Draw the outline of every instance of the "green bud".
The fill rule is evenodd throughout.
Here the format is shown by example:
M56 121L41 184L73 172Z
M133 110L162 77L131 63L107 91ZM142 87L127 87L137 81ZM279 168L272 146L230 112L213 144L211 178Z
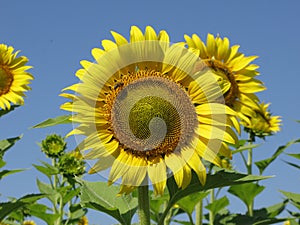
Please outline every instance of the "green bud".
M58 165L60 172L65 176L79 176L84 174L85 172L85 163L83 160L83 158L80 152L76 151L71 152L67 153L59 158Z
M48 135L45 140L42 141L41 145L41 149L48 157L52 158L56 158L64 153L64 151L66 148L66 143L63 138L59 135L53 134L49 135Z

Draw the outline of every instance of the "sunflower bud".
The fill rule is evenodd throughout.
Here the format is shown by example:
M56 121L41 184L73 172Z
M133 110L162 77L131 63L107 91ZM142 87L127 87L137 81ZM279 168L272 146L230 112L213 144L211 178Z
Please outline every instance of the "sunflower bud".
M232 166L229 160L224 158L224 159L221 160L221 167L225 169L231 169L232 167Z
M85 163L82 158L83 158L80 152L76 151L72 151L74 152L65 153L67 154L63 155L59 158L58 165L60 172L65 176L79 176L84 174L85 172Z
M41 149L48 157L52 158L56 158L64 153L64 151L66 148L66 143L62 137L60 135L52 134L53 135L49 135L42 141L41 145Z

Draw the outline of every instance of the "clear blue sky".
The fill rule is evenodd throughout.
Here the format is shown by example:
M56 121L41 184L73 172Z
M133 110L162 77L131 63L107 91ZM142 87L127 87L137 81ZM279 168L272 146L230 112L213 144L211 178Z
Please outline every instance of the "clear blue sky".
M19 197L27 193L37 193L36 178L42 176L33 169L31 165L45 159L36 143L42 140L47 134L55 132L64 135L70 130L71 126L62 126L45 129L27 129L49 117L54 117L66 113L58 108L65 100L59 96L61 89L76 82L74 74L80 67L79 61L83 59L93 60L89 51L95 47L100 47L101 39L111 39L110 30L114 30L128 37L130 26L136 25L143 29L149 24L157 30L166 29L173 41L183 41L183 35L196 33L205 39L207 33L218 34L228 37L232 44L240 44L242 52L248 55L259 55L256 63L260 65L261 79L269 89L258 96L263 100L272 103L271 108L274 115L281 115L283 119L282 131L274 137L268 138L265 145L255 151L255 161L271 156L278 146L284 144L291 139L300 138L300 125L294 121L300 118L299 96L300 73L300 46L299 42L300 0L276 1L266 0L242 1L224 0L206 1L195 0L191 1L110 1L83 0L47 1L8 1L0 0L0 19L1 23L0 42L13 46L30 59L30 65L35 67L30 71L35 77L24 106L0 119L0 139L17 136L23 132L24 136L6 155L7 168L29 168L25 172L5 178L0 184L1 200L8 196L14 196ZM281 195L277 190L282 189L293 192L298 192L300 183L299 172L287 166L282 160L278 160L266 170L266 175L276 175L276 177L262 183L268 186L256 202L256 208L270 205L281 201ZM92 214L89 221L99 224L97 220L105 220L101 224L112 224L114 220ZM237 201L233 200L231 208L243 211L244 207ZM239 158L234 158L236 162L236 168L243 171ZM289 148L289 152L299 152L299 146ZM70 148L74 145L74 138L69 138ZM284 156L280 159L289 159Z

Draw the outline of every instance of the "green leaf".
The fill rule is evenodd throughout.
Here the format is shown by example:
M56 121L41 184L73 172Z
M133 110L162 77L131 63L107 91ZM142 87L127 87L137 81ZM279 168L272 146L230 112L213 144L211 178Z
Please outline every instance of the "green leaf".
M274 218L280 214L285 208L286 204L287 204L288 200L286 200L282 202L268 207L267 208L263 208L256 210L254 210L254 215L252 216L257 217L263 219L267 219Z
M71 119L72 115L65 115L61 116L58 116L54 118L50 118L32 127L33 128L43 128L47 127L52 126L63 124L68 124L72 123Z
M44 221L48 224L55 224L55 222L56 222L60 215L58 214L50 214L45 212L37 211L32 210L31 212L30 210L31 215L36 217L39 218Z
M207 196L209 192L205 192L207 191L203 192L194 193L183 198L178 201L177 204L181 208L186 212L190 214L190 215L192 214L197 203L203 199Z
M17 169L15 170L6 170L0 171L0 180L4 177L9 175L12 174L24 171L26 169Z
M296 167L294 168L300 169L300 165L286 161L284 159L284 162L291 166Z
M192 179L190 184L183 190L178 188L174 179L174 177L170 177L167 181L167 185L169 192L170 196L170 200L167 207L167 211L171 209L173 205L181 199L189 195L197 192L209 190L210 189L223 187L252 182L270 178L265 176L259 176L243 174L233 171L225 170L221 170L216 172L216 173L212 175L208 174L207 176L206 185L202 186L197 176L193 171L192 175Z
M284 146L280 146L272 156L273 157L271 157L267 159L256 162L255 163L255 164L258 168L260 172L261 175L267 167L283 152L291 145L300 142L300 139L296 139L298 140L293 140L289 142L285 145Z
M37 185L41 193L46 194L46 197L54 204L56 204L60 196L60 194L55 190L54 190L50 184L48 184L41 182L38 178L37 181Z
M264 187L254 183L245 183L247 184L243 184L232 186L228 189L228 192L232 194L242 200L246 205L247 206L251 204L256 196L260 193L266 188Z
M19 135L21 136L6 139L4 140L0 140L0 158L2 158L2 157L6 151L14 145L17 141L21 139L23 135Z
M135 212L137 208L137 198L127 195L118 196L119 190L119 186L108 186L106 182L92 182L80 180L78 178L78 182L81 183L81 195L80 195L82 207L87 207L104 212L112 216L116 219L123 224L130 224L132 217Z
M3 159L0 158L0 168L4 167L6 164L5 160L4 162Z
M245 151L245 150L252 149L259 147L261 144L246 144L248 145L243 145L238 148L237 149L232 151L232 154L234 154Z
M284 195L291 201L293 205L299 209L300 209L300 194L296 193L288 192L281 190L279 191Z
M178 220L173 220L174 222L184 225L191 225L191 222Z
M17 200L9 202L0 203L0 221L1 221L12 212L13 212L22 208L29 204L31 204L44 197L46 195L40 194L31 194L24 196Z
M74 197L79 195L80 193L80 188L75 188L77 189L73 189L68 192L68 193L63 196L63 205L67 204L67 203L73 199Z
M215 202L208 204L205 208L211 211L215 215L224 208L229 205L229 201L227 197L225 196L219 199L213 201Z
M286 154L288 155L295 158L300 160L300 154L295 154L290 153Z
M16 108L20 106L21 105L13 105L9 108L11 109L7 109L3 110L5 109L0 109L0 117L1 117L6 114L12 111Z
M55 175L59 173L59 169L55 167L51 166L52 167L38 165L34 164L32 165L39 171L45 175L50 178L53 175Z
M82 208L80 204L74 204L76 205L71 205L70 208L71 215L70 216L70 220L77 220L84 216L87 212L87 210Z

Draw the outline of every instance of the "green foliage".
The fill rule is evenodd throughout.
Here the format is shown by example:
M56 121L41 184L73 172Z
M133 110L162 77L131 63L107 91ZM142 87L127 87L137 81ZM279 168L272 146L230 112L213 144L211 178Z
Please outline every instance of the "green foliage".
M24 169L18 169L14 170L6 170L0 171L0 180L4 177L12 174L24 171Z
M137 198L130 195L126 195L118 196L119 188L118 186L108 186L106 182L90 182L82 180L78 180L81 184L81 193L80 197L82 206L85 207L104 212L113 217L117 220L122 224L129 225L131 224L131 220L137 208Z
M229 201L227 197L225 196L221 198L213 201L213 202L209 204L204 208L207 208L209 210L215 215L227 206L229 205Z
M197 203L203 199L208 196L209 193L206 191L202 191L204 192L199 192L191 194L179 200L176 204L182 209L189 214L192 215L192 214Z
M267 158L267 159L256 162L255 163L255 164L258 168L260 172L261 175L267 167L282 153L290 146L293 144L298 143L300 142L300 139L296 139L298 140L294 140L287 143L286 145L280 146L272 156L273 157Z
M73 116L69 115L65 115L61 116L58 116L54 118L50 118L32 127L33 128L43 128L57 125L64 124L68 124L72 123L71 118Z
M0 221L1 221L12 212L20 209L31 204L44 197L44 195L42 194L30 194L25 196L24 196L18 200L1 203L0 204Z
M21 105L13 105L9 108L11 109L0 109L0 117L1 117L11 112L16 108L20 106Z
M0 140L0 158L1 160L5 152L13 146L16 142L22 138L22 134L21 136L10 138L4 140Z
M243 184L232 186L227 191L237 197L244 202L246 206L247 206L252 203L255 197L263 191L266 188L255 183L247 183Z

